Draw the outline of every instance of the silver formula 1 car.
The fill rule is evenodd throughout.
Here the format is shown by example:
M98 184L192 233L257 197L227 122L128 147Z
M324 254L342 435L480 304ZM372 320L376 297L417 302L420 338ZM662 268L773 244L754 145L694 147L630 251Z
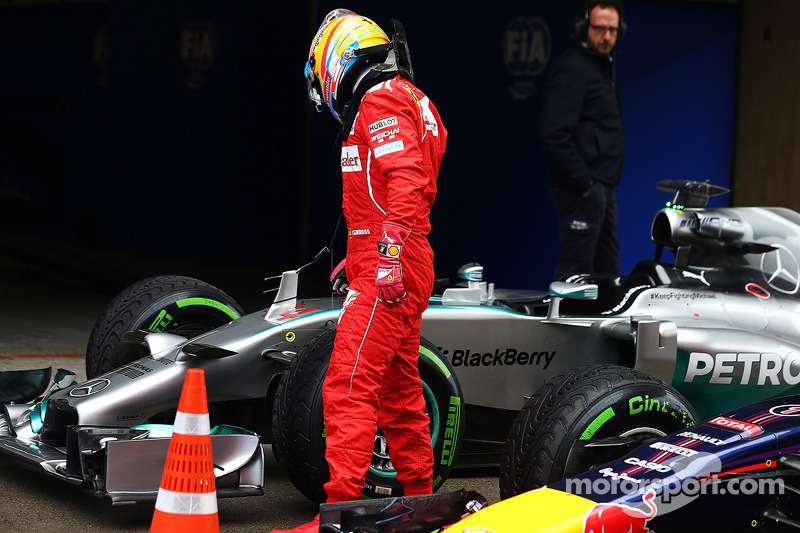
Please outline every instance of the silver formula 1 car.
M781 208L706 208L708 198L726 189L699 182L667 181L658 186L674 194L668 206L655 215L651 237L657 248L653 258L640 262L628 276L578 276L551 284L548 293L497 289L484 281L479 264L462 267L460 284L436 292L423 316L419 366L424 385L435 455L435 488L439 487L455 465L508 465L502 491L508 495L585 470L598 459L584 450L605 437L648 438L690 426L703 417L745 404L800 390L800 358L794 296L800 288L800 214ZM67 384L63 380L40 400L6 407L0 427L0 451L31 461L55 475L86 484L114 499L107 482L119 457L107 450L119 446L101 435L104 429L147 432L128 438L131 448L159 438L152 425L171 423L186 367L205 369L212 423L242 432L228 440L257 435L271 446L293 482L307 497L322 502L326 477L321 391L342 300L336 297L297 299L298 271L285 272L272 306L248 315L225 293L196 279L164 275L137 283L117 296L97 322L87 348L87 382ZM364 492L367 496L400 495L385 440L378 434ZM246 493L261 486L249 474L250 460L218 473L229 476L231 492ZM529 470L522 447L547 440L549 456ZM532 434L545 416L563 427L558 433ZM146 490L125 497L137 501L157 492L157 484ZM510 428L520 444L503 447ZM47 445L47 455L29 453L39 443ZM547 381L556 376L568 376L560 386ZM670 263L663 256L667 250L675 257ZM607 373L608 365L626 370ZM88 430L97 440L81 437Z

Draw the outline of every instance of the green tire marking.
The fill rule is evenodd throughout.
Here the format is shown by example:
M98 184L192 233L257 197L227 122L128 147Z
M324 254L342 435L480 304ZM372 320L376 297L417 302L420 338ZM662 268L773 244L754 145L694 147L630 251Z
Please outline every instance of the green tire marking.
M451 374L447 367L444 364L441 359L428 349L420 345L419 349L419 353L425 356L429 359L445 374L446 378L450 378Z
M179 308L196 305L201 305L211 307L221 311L226 314L234 320L238 319L239 315L234 310L218 301L212 299L195 297L196 298L188 298L177 301L176 303Z
M442 452L442 458L439 463L450 467L455 457L454 448L459 436L460 429L461 407L462 409L461 400L458 396L451 396L448 411L448 416L447 425L452 427L452 433L449 440L446 437L444 444L450 443L450 448L443 445ZM449 436L445 431L445 437ZM443 457L447 452L447 458Z
M615 415L612 407L609 407L598 416L586 429L580 437L579 440L586 440L590 439L601 426L610 419L614 417Z
M152 330L161 331L165 328L162 327L160 330L158 327L162 320L167 314L166 310L162 309L158 315L148 329ZM171 320L171 317L168 318ZM163 325L166 326L166 324Z

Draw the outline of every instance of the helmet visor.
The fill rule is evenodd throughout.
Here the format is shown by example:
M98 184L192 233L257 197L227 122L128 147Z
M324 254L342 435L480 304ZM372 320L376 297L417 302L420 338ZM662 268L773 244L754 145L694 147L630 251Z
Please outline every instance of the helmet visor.
M324 105L320 83L313 69L313 64L316 59L312 56L306 64L305 67L305 75L309 100L313 102L318 112L322 112Z
M331 11L326 15L317 31L318 34L325 26L329 23L337 18L349 15L356 15L355 13L347 9L339 8Z

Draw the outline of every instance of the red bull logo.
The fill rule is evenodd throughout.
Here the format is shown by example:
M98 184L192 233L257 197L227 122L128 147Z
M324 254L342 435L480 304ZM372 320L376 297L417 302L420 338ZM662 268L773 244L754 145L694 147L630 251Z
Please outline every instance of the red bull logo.
M653 490L649 490L642 498L643 503L649 508L649 512L626 505L613 503L598 503L589 510L584 517L583 533L653 533L646 525L649 520L657 515L657 507L654 501L655 494Z

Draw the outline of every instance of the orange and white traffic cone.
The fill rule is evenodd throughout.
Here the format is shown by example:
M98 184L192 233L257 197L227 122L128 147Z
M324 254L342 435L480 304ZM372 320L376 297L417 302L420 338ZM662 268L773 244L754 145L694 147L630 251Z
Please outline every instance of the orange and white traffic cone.
M174 428L157 497L150 531L154 533L183 531L202 532L220 532L219 525L213 459L211 445L210 428L204 372L200 369L189 369L186 375L175 420Z

